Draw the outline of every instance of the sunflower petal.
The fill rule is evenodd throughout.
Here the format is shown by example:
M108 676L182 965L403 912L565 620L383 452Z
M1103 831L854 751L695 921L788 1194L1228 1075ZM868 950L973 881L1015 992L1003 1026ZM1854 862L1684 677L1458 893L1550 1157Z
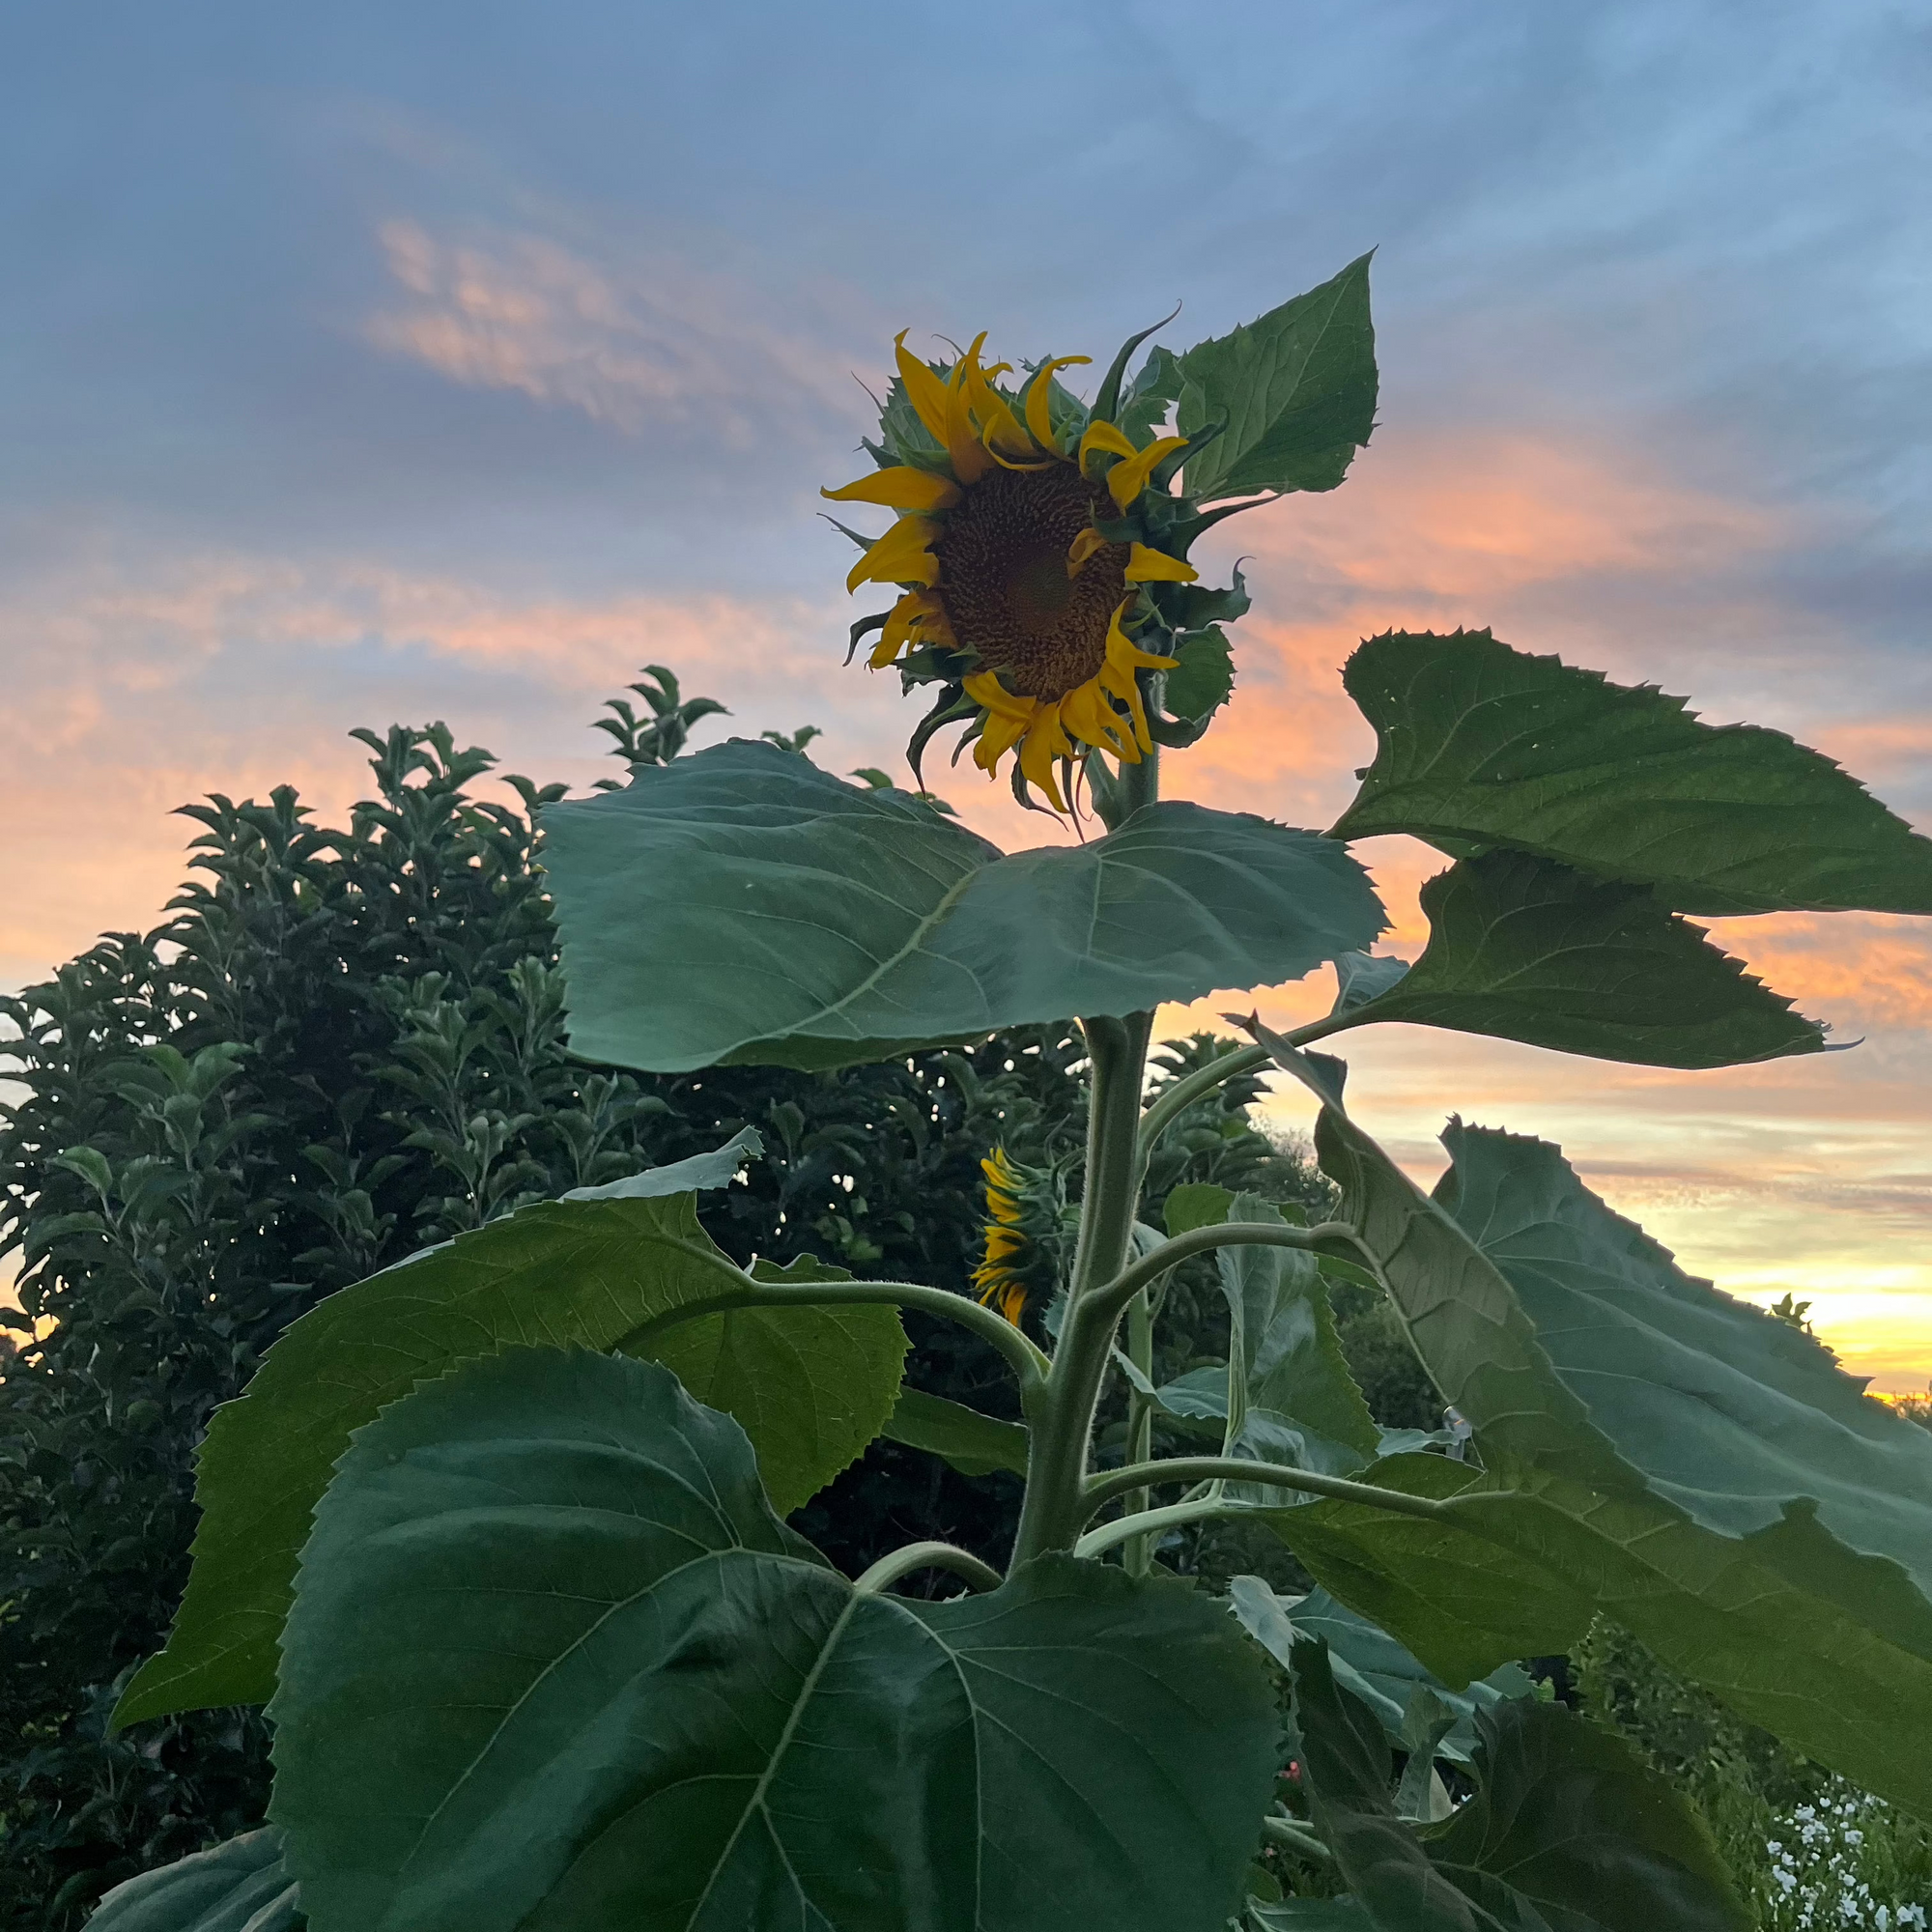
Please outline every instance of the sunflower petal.
M1022 462L1037 457L1040 452L988 379L990 372L980 371L976 359L969 358L965 366L965 384L973 415L978 421L980 442L997 461L1011 458Z
M1067 810L1052 770L1055 761L1073 756L1073 746L1061 722L1058 703L1041 703L1039 714L1028 729L1020 751L1020 769L1027 781L1045 794L1056 811L1065 814Z
M1090 526L1079 533L1068 548L1065 570L1069 579L1076 578L1094 554L1107 547L1107 541L1097 529Z
M1083 474L1087 472L1088 458L1091 452L1097 450L1130 459L1138 454L1135 445L1113 422L1097 418L1091 421L1082 436L1077 451L1076 462Z
M908 466L888 468L836 490L821 489L821 496L836 501L863 501L900 510L929 512L950 509L961 499L958 486L946 477Z
M1052 453L1059 454L1059 444L1052 428L1050 405L1053 377L1058 368L1090 363L1092 358L1084 355L1047 359L1034 373L1025 390L1024 409L1027 429L1036 444Z
M962 679L962 689L969 697L995 715L1031 721L1039 699L1009 693L1000 682L996 673L982 670Z
M980 375L979 355L987 333L982 330L953 365L946 386L946 429L944 438L954 473L964 485L980 482L992 467L992 459L981 444L972 419L971 381Z
M1117 507L1123 511L1147 488L1151 470L1169 455L1186 446L1187 439L1179 437L1160 438L1122 462L1110 471L1106 479L1109 491Z
M1124 575L1126 582L1192 582L1198 580L1199 574L1190 564L1135 541L1131 546L1130 556Z
M919 582L929 586L937 581L938 565L928 547L938 527L927 520L914 516L903 516L865 553L848 576L848 591L856 591L861 583L870 581L892 583Z
M910 354L904 346L906 330L901 330L895 339L895 358L900 377L916 413L928 432L943 445L947 442L947 385L923 360Z

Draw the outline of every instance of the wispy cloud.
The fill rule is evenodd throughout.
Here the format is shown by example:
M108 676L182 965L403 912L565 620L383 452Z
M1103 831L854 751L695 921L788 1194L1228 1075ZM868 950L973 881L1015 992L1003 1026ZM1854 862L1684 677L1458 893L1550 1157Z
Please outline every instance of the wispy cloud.
M659 253L637 259L596 260L540 233L501 229L440 238L414 220L399 217L383 225L379 239L402 299L369 318L365 334L378 348L420 362L455 384L516 391L633 434L659 423L699 419L741 445L806 409L850 413L856 399L846 357L827 348L823 290L800 298L789 321L773 317L775 293Z

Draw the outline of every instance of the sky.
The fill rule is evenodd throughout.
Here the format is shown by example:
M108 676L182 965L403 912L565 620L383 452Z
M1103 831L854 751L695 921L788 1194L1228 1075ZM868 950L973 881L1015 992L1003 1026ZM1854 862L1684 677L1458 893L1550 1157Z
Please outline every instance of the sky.
M1687 696L1706 718L1774 724L1841 759L1922 829L1932 830L1932 15L1869 0L1616 0L1577 9L1534 0L1196 1L631 5L107 5L14 11L0 76L0 984L27 983L107 930L150 925L184 873L187 799L293 783L327 817L364 788L354 726L440 719L520 772L582 786L611 765L588 721L648 662L731 706L710 735L817 724L829 767L894 766L913 718L890 677L843 668L850 546L819 517L818 486L853 477L894 335L989 339L1003 358L1111 351L1181 300L1160 340L1177 350L1269 308L1374 247L1380 424L1344 487L1237 518L1196 560L1246 563L1256 610L1237 629L1237 698L1201 747L1165 763L1166 791L1316 828L1333 821L1374 747L1337 674L1354 641L1380 629L1490 625L1509 642ZM1763 1302L1796 1293L1850 1368L1895 1391L1932 1378L1932 937L1921 921L1847 914L1719 922L1717 937L1855 1050L1717 1073L1658 1073L1406 1027L1350 1037L1355 1111L1425 1180L1448 1114L1559 1140L1589 1183L1726 1290ZM934 781L978 828L1012 846L1057 836L963 768ZM1412 957L1425 850L1385 839L1363 846ZM1276 1021L1320 1011L1328 984L1262 994Z

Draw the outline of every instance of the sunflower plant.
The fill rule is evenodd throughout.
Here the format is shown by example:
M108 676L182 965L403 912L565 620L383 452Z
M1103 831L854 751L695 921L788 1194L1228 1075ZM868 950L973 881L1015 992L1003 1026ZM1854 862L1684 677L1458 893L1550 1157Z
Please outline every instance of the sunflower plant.
M987 1244L971 1283L858 1279L817 1260L737 1266L702 1232L700 1203L758 1157L757 1139L519 1210L335 1294L291 1327L207 1437L194 1568L171 1640L127 1689L120 1719L265 1701L277 1735L270 1822L110 1895L102 1932L512 1932L1315 1928L1720 1928L1744 1921L1709 1834L1618 1741L1535 1690L1518 1661L1561 1652L1604 1614L1738 1714L1895 1804L1932 1813L1932 1437L1865 1397L1815 1339L1689 1276L1539 1139L1450 1122L1445 1177L1426 1195L1351 1118L1332 1038L1376 1023L1447 1028L1609 1061L1695 1069L1824 1050L1825 1034L1716 948L1688 915L1932 910L1932 847L1826 758L1771 730L1705 725L1679 700L1470 633L1371 638L1344 672L1378 741L1351 805L1325 833L1159 797L1160 751L1197 738L1228 697L1243 585L1204 586L1190 548L1226 515L1339 482L1373 426L1376 382L1365 261L1225 338L1116 357L1084 404L1062 380L1079 358L989 363L982 339L929 362L899 346L868 476L830 494L892 515L851 575L890 600L855 628L875 668L930 692L911 763L944 728L1031 805L1101 822L1084 841L1003 854L918 790L842 781L782 744L731 741L544 814L578 1055L669 1073L750 1062L827 1071L1073 1014L1084 1036L1091 1118L1078 1171L987 1149ZM1015 1542L1004 1563L923 1541L842 1577L784 1520L882 1433L1026 1484ZM1266 1069L1307 1089L1336 1206L1326 1217L1216 1186L1177 1186L1148 1226L1142 1180L1193 1102ZM1149 1093L1146 1056L1155 1008L1329 970L1333 1009L1287 1035L1264 1027ZM1440 1429L1379 1428L1338 1350L1327 1294L1336 1282L1387 1297L1443 1399ZM1017 1384L1019 1426L901 1387L908 1308L976 1335ZM1412 962L1375 953L1386 919L1351 840L1398 833L1448 860L1422 892L1430 938ZM1231 1519L1284 1545L1311 1587L1291 1595L1245 1576L1219 1598L1175 1571L1190 1528ZM1156 1379L1162 1301L1181 1268L1211 1269L1229 1308L1228 1359Z

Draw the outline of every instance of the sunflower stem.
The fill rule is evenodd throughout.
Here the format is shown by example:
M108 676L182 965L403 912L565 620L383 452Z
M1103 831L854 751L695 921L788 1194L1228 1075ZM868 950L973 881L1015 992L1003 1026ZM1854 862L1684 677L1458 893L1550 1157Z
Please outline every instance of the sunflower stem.
M1098 1320L1090 1308L1095 1290L1116 1280L1127 1258L1138 1197L1137 1130L1151 1012L1120 1018L1096 1017L1082 1021L1090 1054L1090 1112L1084 1198L1065 1317L1032 1438L1028 1484L1014 1548L1015 1564L1044 1551L1071 1549L1083 1521L1083 1493L1095 1409L1125 1299Z

